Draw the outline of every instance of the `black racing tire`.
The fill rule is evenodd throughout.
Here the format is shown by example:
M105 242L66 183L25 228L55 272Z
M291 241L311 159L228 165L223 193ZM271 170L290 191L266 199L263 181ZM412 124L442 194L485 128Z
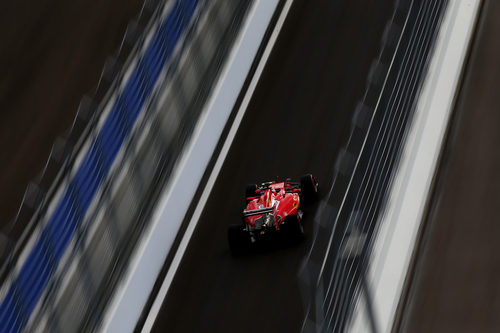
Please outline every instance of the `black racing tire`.
M237 256L245 254L249 251L250 247L250 237L247 231L243 229L242 224L238 224L234 225L230 225L228 229L228 242L230 250L233 256Z
M312 174L307 174L303 176L302 176L300 180L301 191L302 193L302 198L305 203L310 203L315 201L318 197L318 183L317 181Z
M245 194L245 198L247 202L248 202L247 198L252 197L258 196L256 192L258 188L256 184L248 184L246 185Z
M304 237L304 232L303 227L298 215L294 214L295 215L289 215L285 217L284 221L281 225L280 229L283 236L283 239L286 243L293 244L299 243Z

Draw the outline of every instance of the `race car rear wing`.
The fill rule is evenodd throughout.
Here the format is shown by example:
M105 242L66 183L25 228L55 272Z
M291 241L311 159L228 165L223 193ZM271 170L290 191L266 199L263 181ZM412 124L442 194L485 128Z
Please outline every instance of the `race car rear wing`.
M243 210L243 217L247 217L251 216L264 214L268 213L272 213L274 211L274 207L267 207L269 208L264 208L252 210Z

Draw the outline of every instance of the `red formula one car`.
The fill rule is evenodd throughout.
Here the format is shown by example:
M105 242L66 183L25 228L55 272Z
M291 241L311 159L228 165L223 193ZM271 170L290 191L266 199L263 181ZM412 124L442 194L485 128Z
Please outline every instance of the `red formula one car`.
M316 199L318 191L318 181L310 174L301 177L300 183L288 179L284 182L274 181L263 183L259 186L252 184L246 186L246 207L243 211L243 223L230 226L228 230L228 241L231 252L236 255L245 253L258 244L269 244L276 241L283 241L287 243L294 243L300 241L303 237L302 216L301 203L310 202Z

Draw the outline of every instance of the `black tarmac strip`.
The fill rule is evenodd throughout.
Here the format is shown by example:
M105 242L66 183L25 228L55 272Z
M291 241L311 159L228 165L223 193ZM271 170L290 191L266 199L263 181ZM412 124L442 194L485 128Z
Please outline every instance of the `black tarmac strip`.
M305 224L306 240L296 247L280 248L238 258L231 256L227 243L227 226L240 222L244 201L244 184L289 177L298 180L302 174L313 173L320 180L320 189L326 190L331 186L334 164L338 152L346 143L351 120L357 103L363 96L370 65L379 52L384 28L394 9L393 1L357 0L317 1L295 0L234 141L193 235L153 328L154 332L295 332L301 329L304 313L297 275L299 267L311 244L307 235L312 233L315 204L305 209Z

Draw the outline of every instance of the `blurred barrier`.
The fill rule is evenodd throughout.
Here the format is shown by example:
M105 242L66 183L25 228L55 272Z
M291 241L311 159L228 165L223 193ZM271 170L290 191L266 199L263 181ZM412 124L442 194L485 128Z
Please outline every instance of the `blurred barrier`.
M395 12L385 31L381 53L372 66L367 84L367 89L362 102L358 104L352 123L351 134L346 147L337 159L334 182L327 196L321 204L316 217L313 245L300 273L305 301L307 305L303 328L304 332L341 332L347 329L354 307L362 289L365 296L364 301L372 330L377 331L376 319L371 308L370 291L365 276L380 220L383 215L389 189L399 162L402 148L414 113L416 103L443 14L447 6L447 0L402 0L396 2Z
M171 56L183 31L191 20L197 1L180 1L175 3L169 11L163 24L157 27L151 41L137 60L127 78L125 78L100 118L97 126L79 153L73 166L68 168L67 175L43 215L17 261L2 289L4 293L0 310L0 321L5 331L17 331L25 326L38 304L49 282L63 262L61 262L76 231L85 226L84 219L92 210L99 196L98 192L107 177L120 161L117 155L136 122L142 109L150 96L164 64Z
M168 2L146 1L143 11L150 11L149 22L142 14L138 20L130 25L118 57L106 65L95 95L102 102L96 105L95 99L84 99L68 139L78 143L73 146L64 143L58 151L57 170L49 191L43 191L36 185L29 190L33 217L3 265L0 313L1 332L36 330L56 332L85 331L97 329L108 300L126 265L129 256L153 206L159 190L166 182L200 115L200 111L215 80L248 6L249 0L233 1L173 0ZM120 72L118 63L126 64ZM53 164L50 158L47 169Z
M389 196L381 219L377 237L374 242L366 278L371 293L370 300L379 331L402 332L401 320L407 317L405 304L409 297L406 287L411 284L414 256L418 256L418 240L421 229L424 225L426 212L431 199L432 190L443 148L442 144L445 137L455 104L455 100L460 94L460 84L473 34L479 15L481 0L449 1L441 24L427 72L418 98L414 117L405 140L401 158L388 192ZM354 332L368 332L366 308L360 301L356 308L349 328Z

